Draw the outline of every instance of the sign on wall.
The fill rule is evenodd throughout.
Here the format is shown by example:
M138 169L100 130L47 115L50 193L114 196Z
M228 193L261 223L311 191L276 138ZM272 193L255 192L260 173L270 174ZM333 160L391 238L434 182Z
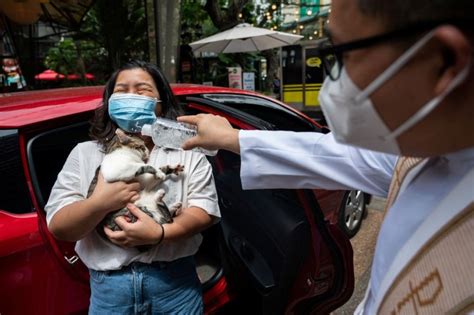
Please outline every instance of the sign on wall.
M228 67L228 75L229 87L233 88L242 89L242 69L239 67Z
M251 72L244 72L243 75L243 88L244 90L255 91L255 73Z

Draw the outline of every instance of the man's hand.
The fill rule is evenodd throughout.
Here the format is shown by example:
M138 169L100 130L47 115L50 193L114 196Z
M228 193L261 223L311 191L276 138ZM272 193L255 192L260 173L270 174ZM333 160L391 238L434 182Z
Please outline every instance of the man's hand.
M137 221L133 223L128 222L123 216L118 217L114 220L123 231L113 231L104 225L104 231L105 233L112 243L122 247L133 247L143 245L155 244L160 240L161 236L162 230L157 222L147 214L140 210L139 208L132 204L128 204L127 207L130 212L137 218Z
M192 124L197 126L198 134L184 143L182 147L187 150L197 147L201 147L208 150L213 150L222 149L234 152L235 153L240 154L240 147L239 143L238 130L233 128L226 118L220 116L209 114L197 114L199 115L185 116L178 117L178 121Z

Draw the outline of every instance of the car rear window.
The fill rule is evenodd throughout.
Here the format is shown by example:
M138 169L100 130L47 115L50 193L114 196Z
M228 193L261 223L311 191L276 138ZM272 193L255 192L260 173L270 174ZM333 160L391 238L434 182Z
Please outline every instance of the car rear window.
M89 125L87 121L78 123L53 129L39 134L30 140L27 147L27 152L33 187L40 207L44 208L57 177L71 151L77 143L90 140L88 133Z
M24 171L22 166L20 150L18 130L0 130L0 210L18 214L31 212L33 209L27 185Z

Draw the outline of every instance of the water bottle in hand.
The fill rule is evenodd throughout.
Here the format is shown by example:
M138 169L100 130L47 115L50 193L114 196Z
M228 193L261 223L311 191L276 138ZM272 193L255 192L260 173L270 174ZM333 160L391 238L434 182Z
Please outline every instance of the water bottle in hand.
M187 140L197 135L197 131L195 126L189 124L183 123L168 119L159 117L150 125L143 125L141 132L144 135L152 137L153 142L158 146L175 149L181 149L182 144ZM208 150L198 147L191 149L194 151L213 156L217 154L217 150Z

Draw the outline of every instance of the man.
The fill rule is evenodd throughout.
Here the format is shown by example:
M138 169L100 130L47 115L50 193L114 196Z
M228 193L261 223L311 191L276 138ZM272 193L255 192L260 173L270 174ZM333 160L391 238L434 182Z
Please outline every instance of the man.
M474 3L470 0L416 0L333 0L329 26L332 42L319 50L328 75L320 93L320 102L332 133L324 134L234 130L224 118L210 115L180 117L181 121L198 124L199 134L185 144L184 148L200 146L210 149L225 149L241 154L242 164L241 172L242 184L245 189L270 188L303 188L356 189L387 197L388 210L379 234L372 267L370 284L364 299L357 309L356 314L437 314L474 312L474 274L471 269L474 253L474 75L473 67L474 28Z

